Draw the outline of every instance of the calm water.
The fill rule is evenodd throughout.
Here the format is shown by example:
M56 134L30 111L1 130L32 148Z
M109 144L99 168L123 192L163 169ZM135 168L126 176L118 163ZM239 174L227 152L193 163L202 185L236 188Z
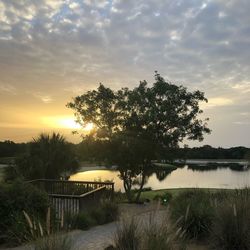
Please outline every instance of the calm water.
M145 187L151 187L153 190L169 188L199 187L214 188L240 188L250 186L250 169L243 171L238 171L232 170L228 168L219 168L214 170L202 171L193 170L188 168L188 166L184 166L186 167L176 169L166 176L162 181L158 180L161 178L154 173L149 177ZM124 191L121 179L118 177L119 173L118 171L102 170L93 170L91 171L80 172L71 176L69 180L90 181L101 179L102 181L109 180L113 180L115 183L115 190L119 190Z

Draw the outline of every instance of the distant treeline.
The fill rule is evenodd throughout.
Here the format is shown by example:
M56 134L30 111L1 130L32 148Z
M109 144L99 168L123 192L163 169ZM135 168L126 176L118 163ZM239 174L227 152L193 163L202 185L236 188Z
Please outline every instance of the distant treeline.
M189 147L187 147L170 150L169 153L172 157L172 158L183 159L243 159L250 158L250 149L242 146L229 148L224 148L218 147L220 148L215 148L209 145L205 145L201 147L187 148Z
M250 150L249 148L238 146L240 147L224 148L215 148L209 145L203 145L205 146L190 148L188 147L171 149L166 151L166 159L241 159L250 158ZM12 141L0 141L0 157L13 157L18 156L24 154L27 150L29 143L16 143ZM84 143L74 144L70 143L72 147L77 154L80 160L83 160L89 158L87 154L89 154L88 150L86 150L86 144L84 148Z
M8 141L0 141L0 157L14 157L25 153L27 148L28 143L16 143L12 141L6 140Z

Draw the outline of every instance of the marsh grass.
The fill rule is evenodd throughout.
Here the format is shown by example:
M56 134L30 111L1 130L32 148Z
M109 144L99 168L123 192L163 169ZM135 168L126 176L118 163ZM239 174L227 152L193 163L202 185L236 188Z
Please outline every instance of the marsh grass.
M250 189L246 189L240 190L235 190L235 192L229 196L226 197L223 201L216 204L216 211L211 232L211 244L215 249L230 250L232 249L237 250L250 250Z
M178 221L178 225L182 230L186 232L186 234L189 238L196 239L203 239L208 236L211 229L212 224L214 216L214 208L210 193L209 192L197 189L193 189L193 190L182 193L174 199L171 205L171 216L174 221L176 221L183 216L183 220Z
M141 241L141 233L139 229L139 222L134 218L130 219L126 218L128 219L123 219L121 225L118 226L114 238L114 242L115 246L114 249L119 250L138 250L140 249Z
M117 229L114 239L115 246L112 249L123 250L127 249L130 250L182 250L186 249L185 238L185 233L178 225L178 221L171 225L168 215L168 210L159 211L160 205L159 201L155 211L151 212L150 214L146 214L141 218L136 220L134 217L130 218L123 218ZM180 221L184 218L179 218Z
M35 242L34 246L34 250L70 250L72 246L72 241L68 236L62 235L58 235L54 234L56 235L51 235L47 237L41 239Z

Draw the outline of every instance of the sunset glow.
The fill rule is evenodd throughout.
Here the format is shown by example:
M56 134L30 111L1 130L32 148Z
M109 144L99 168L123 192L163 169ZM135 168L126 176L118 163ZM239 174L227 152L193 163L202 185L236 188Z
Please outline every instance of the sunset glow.
M63 117L65 116L59 117L55 116L51 117L50 116L46 117L42 117L42 120L43 124L51 128L56 128L73 129L80 129L81 127L80 125L75 122L74 118L70 117Z

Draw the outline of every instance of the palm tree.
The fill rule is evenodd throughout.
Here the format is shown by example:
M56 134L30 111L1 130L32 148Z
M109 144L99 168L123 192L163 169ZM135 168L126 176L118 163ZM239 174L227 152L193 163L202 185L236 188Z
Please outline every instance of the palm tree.
M63 136L58 133L53 133L52 135L41 133L39 137L35 139L30 143L29 148L28 154L17 162L19 172L23 175L25 179L35 179L39 178L52 179L57 179L61 177L65 177L64 178L77 169L79 165L73 152L71 145L66 140Z

